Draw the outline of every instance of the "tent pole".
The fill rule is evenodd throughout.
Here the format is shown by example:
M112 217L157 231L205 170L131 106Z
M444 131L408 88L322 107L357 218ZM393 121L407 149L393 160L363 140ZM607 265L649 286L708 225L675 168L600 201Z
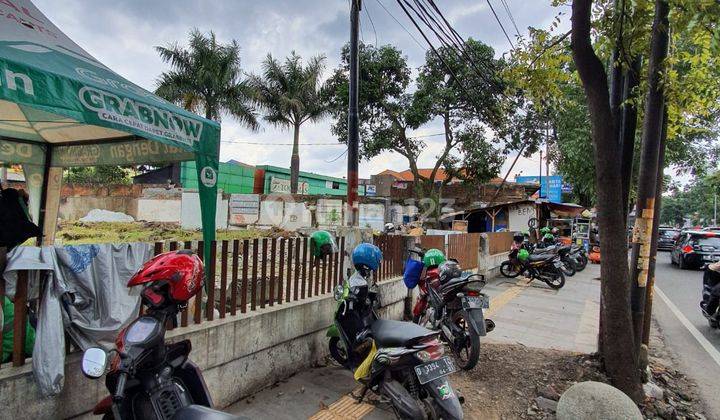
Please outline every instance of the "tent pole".
M37 237L36 241L38 246L42 246L42 236L45 231L45 225L48 189L50 174L50 170L54 146L47 142L47 148L45 154L45 159L43 173L43 177L41 195L39 206L38 226L40 229L41 234Z

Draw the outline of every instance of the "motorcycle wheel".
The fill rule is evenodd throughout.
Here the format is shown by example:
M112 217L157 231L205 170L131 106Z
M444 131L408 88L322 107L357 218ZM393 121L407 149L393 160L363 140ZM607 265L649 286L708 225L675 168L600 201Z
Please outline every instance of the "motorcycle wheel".
M546 284L553 289L558 290L564 286L565 282L565 276L561 270L556 268L553 272L548 273L551 277L551 279L545 279Z
M520 275L522 270L511 262L509 261L503 261L500 267L500 272L504 277L509 278L514 278Z
M577 262L576 267L576 271L583 271L586 267L588 263L588 257L583 254L578 254L577 259L576 257Z
M349 364L349 360L347 352L344 345L341 341L339 337L331 337L329 343L329 350L331 355L334 360L342 366L347 368Z
M465 313L461 311L454 313L453 319L453 323L466 334L466 339L463 348L459 348L454 342L450 344L451 349L458 366L464 370L471 370L478 362L480 350L480 336L469 328L469 322Z
M563 266L562 265L562 270L565 275L569 277L571 277L575 275L576 271L574 263L568 258L562 260Z

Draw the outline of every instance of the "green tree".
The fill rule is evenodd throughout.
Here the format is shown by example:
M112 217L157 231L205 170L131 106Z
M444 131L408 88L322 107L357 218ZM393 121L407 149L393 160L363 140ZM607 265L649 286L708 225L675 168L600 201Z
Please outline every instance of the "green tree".
M299 174L299 148L300 128L306 121L315 121L323 117L327 112L327 106L323 94L324 88L321 79L324 68L325 56L318 56L311 58L307 65L303 65L301 57L294 52L281 64L269 54L263 63L263 72L261 76L252 76L251 84L256 91L257 97L264 112L264 119L273 125L285 128L293 128L293 146L291 158L291 193L297 193Z
M252 129L258 129L258 124L254 107L254 92L246 79L244 79L240 65L240 49L235 39L228 44L220 44L212 30L207 36L195 29L190 32L188 48L184 48L176 43L164 47L158 46L156 50L164 61L170 64L172 69L161 74L157 81L156 94L191 111L204 114L207 119L220 121L223 113L229 113L243 125Z
M431 198L438 203L443 184L454 178L463 179L469 183L483 182L496 175L502 163L502 153L489 142L486 127L494 128L503 117L498 98L498 90L483 83L464 60L455 60L451 65L459 79L448 74L439 61L428 53L426 64L420 70L414 93L410 93L411 78L406 59L397 48L387 45L379 47L361 44L359 50L360 73L359 94L361 153L363 157L370 158L386 151L395 152L406 158L414 180L416 199ZM342 51L342 62L329 81L328 93L331 113L335 120L332 129L341 142L347 140L347 127L349 51L347 46ZM412 137L409 133L435 118L439 118L443 123L444 142L429 176L424 176L418 168L418 158L427 145L423 137ZM469 40L467 46L484 66L499 66L493 58L493 50L478 41ZM471 79L466 88L472 90L473 100L466 95L459 80ZM441 168L449 174L442 183L435 182ZM450 56L450 52L442 50L443 56Z
M119 166L109 165L104 166L84 167L73 167L66 169L64 178L66 182L88 184L130 184L131 180L127 170Z
M429 177L420 184L426 196L433 193L437 172L441 167L451 176L446 176L443 185L456 177L474 183L483 183L497 174L504 160L503 153L488 141L488 132L505 133L507 129L507 114L509 102L505 101L506 84L500 76L505 65L504 61L494 59L494 49L478 41L469 38L464 44L465 56L461 57L455 52L446 47L439 48L437 54L431 50L426 53L426 62L420 69L413 98L416 107L430 119L442 120L445 142ZM471 63L466 57L472 57Z

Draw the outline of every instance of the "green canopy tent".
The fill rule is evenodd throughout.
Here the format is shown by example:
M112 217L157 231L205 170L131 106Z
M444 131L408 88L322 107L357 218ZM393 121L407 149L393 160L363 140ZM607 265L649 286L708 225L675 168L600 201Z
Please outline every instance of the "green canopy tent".
M0 165L22 164L30 197L30 211L34 219L43 228L44 244L52 244L54 238L63 167L106 165L121 165L196 160L204 241L208 245L215 237L215 219L220 136L220 125L182 109L126 80L95 59L64 34L28 0L2 0L0 4ZM204 246L204 257L208 262L210 246Z

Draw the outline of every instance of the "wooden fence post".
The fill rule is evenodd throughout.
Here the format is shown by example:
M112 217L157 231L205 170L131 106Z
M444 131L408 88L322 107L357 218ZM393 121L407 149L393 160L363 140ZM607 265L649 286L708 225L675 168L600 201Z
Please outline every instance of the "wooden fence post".
M18 367L24 365L25 361L25 357L24 350L26 335L27 305L28 281L28 272L24 270L19 270L15 289L14 306L13 335L13 347L12 360L13 366Z

